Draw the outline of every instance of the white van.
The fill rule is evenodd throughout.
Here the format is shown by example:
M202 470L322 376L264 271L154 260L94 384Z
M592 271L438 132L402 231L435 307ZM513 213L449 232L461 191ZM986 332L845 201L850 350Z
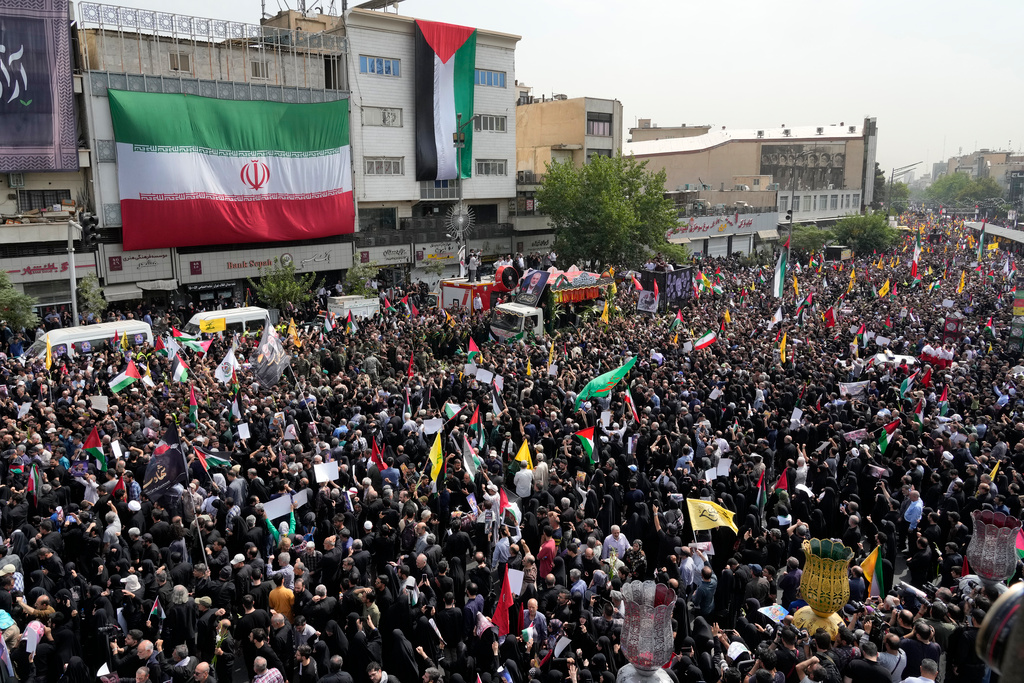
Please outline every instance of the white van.
M189 335L198 336L200 332L200 322L203 321L224 318L226 322L226 331L230 333L261 329L265 327L270 319L270 315L267 309L259 307L245 307L201 312L194 315L184 328L183 332Z
M40 357L46 354L46 339L49 339L52 353L54 357L66 354L70 344L75 353L89 354L95 350L99 350L112 343L115 333L119 338L127 334L129 346L138 346L146 343L153 344L153 332L149 324L138 320L108 322L83 326L63 328L52 330L31 345L26 352L31 357Z

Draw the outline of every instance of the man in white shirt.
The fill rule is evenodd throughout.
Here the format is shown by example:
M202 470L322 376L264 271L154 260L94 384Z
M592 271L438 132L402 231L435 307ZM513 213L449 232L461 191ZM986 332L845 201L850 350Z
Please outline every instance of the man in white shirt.
M622 558L629 546L628 539L621 533L619 525L613 525L611 528L611 533L605 538L603 546L601 558L607 559L611 550L616 549L618 558Z
M929 658L922 659L920 667L922 675L904 678L902 683L932 683L936 680L938 671L938 666L936 661Z

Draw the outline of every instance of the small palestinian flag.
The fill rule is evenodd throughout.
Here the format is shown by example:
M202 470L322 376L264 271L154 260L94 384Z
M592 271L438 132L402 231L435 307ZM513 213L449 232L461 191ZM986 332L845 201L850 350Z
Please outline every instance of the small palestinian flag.
M767 503L768 497L766 486L764 479L765 475L765 470L762 470L757 486L758 490L757 497L757 505L759 509L763 509Z
M187 365L177 353L172 361L172 377L174 382L182 382L187 381L189 374L189 369Z
M681 311L682 310L678 310L676 315L669 327L670 331L675 329L683 324L683 317Z
M160 602L159 597L156 597L154 601L151 611L148 616L148 620L152 620L153 617L156 616L161 619L166 618L166 614Z
M205 348L198 338L186 335L183 333L172 327L172 338L182 346L194 351L205 353L206 348L209 348L208 343Z
M166 357L168 356L168 351L164 344L162 337L157 337L154 347L154 351Z
M345 332L348 334L353 334L358 333L358 325L353 317L352 311L350 310L347 317L346 321Z
M194 386L190 386L189 416L190 421L194 424L198 424L198 405L194 389Z
M444 413L447 420L451 420L455 418L464 408L464 406L460 406L449 402L446 402L443 407Z
M899 390L901 398L904 398L911 388L919 372L919 370L912 375L908 378L904 379L900 386Z
M128 365L125 371L121 373L108 383L113 393L117 393L129 386L137 380L141 380L141 376L136 367L134 361L129 361Z
M915 407L914 412L914 418L917 423L918 429L923 429L924 407L924 403L922 399L919 399Z
M38 493L42 487L42 479L38 463L33 463L30 468L26 491L31 497L34 503L38 503Z
M219 451L207 450L198 446L193 445L196 456L203 468L209 472L210 468L217 467L229 468L232 464L230 459L222 456L224 455Z
M949 407L948 396L948 387L944 386L938 405L939 407L939 414L944 417L947 415Z
M386 296L384 299L384 310L387 312L392 312L395 310L393 306L390 302Z
M479 358L481 357L481 353L479 349L474 340L470 336L468 345L467 362L470 363L476 363Z
M407 309L408 315L416 316L420 315L419 314L418 310L414 304L409 301L409 295L407 295L400 300L405 305Z
M714 343L717 339L717 334L714 330L709 330L694 342L694 349L699 350L707 347Z
M586 429L573 433L575 437L579 438L584 452L587 456L591 463L597 463L594 454L595 432L595 428L592 426Z
M492 384L492 409L496 416L505 412L506 408L505 402L501 394L496 385Z
M486 434L480 421L479 412L479 405L475 409L469 424L469 430L477 435L477 448L482 451L485 447L486 443Z
M893 326L890 315L889 317L888 315L887 317L884 324L886 327L891 329Z
M99 438L97 427L94 426L89 436L83 445L83 451L96 461L97 470L103 471L107 471L107 463L100 437Z
M900 426L900 420L896 420L888 424L884 425L881 436L880 436L878 445L881 453L884 454L896 431Z
M991 316L988 321L984 327L983 332L990 334L994 338L996 337L995 330L994 331L993 320Z
M335 327L334 323L332 319L334 315L333 313L327 313L324 317L324 333L330 333Z

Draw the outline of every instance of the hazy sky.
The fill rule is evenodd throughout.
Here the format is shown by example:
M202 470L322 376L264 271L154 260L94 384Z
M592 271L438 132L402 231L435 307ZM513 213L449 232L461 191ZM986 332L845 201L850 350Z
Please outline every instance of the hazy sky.
M661 125L702 124L740 128L861 122L865 116L877 116L879 135L878 160L885 169L923 161L916 175L931 171L931 162L980 147L1024 150L1024 68L1010 28L1024 24L1024 1L975 0L968 3L940 0L760 1L618 0L407 0L398 6L401 14L522 35L516 54L516 78L534 87L534 93L617 98L624 105L625 131L641 116ZM261 0L123 0L120 4L209 17L258 22ZM275 13L280 0L266 0L268 12Z

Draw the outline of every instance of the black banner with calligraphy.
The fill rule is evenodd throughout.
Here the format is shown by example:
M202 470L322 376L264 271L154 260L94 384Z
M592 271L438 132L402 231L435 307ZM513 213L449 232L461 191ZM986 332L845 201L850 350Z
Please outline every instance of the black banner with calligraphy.
M51 171L72 171L78 169L78 149L70 49L68 0L8 0L0 4L0 141L0 172Z
M162 440L158 443L148 464L142 489L148 498L155 501L173 494L172 488L177 484L184 484L186 480L186 472L185 461L181 448L177 428L173 425L168 428Z
M254 377L261 386L268 387L275 385L278 381L290 362L290 355L286 354L283 345L268 320L261 341L250 361L252 365Z

